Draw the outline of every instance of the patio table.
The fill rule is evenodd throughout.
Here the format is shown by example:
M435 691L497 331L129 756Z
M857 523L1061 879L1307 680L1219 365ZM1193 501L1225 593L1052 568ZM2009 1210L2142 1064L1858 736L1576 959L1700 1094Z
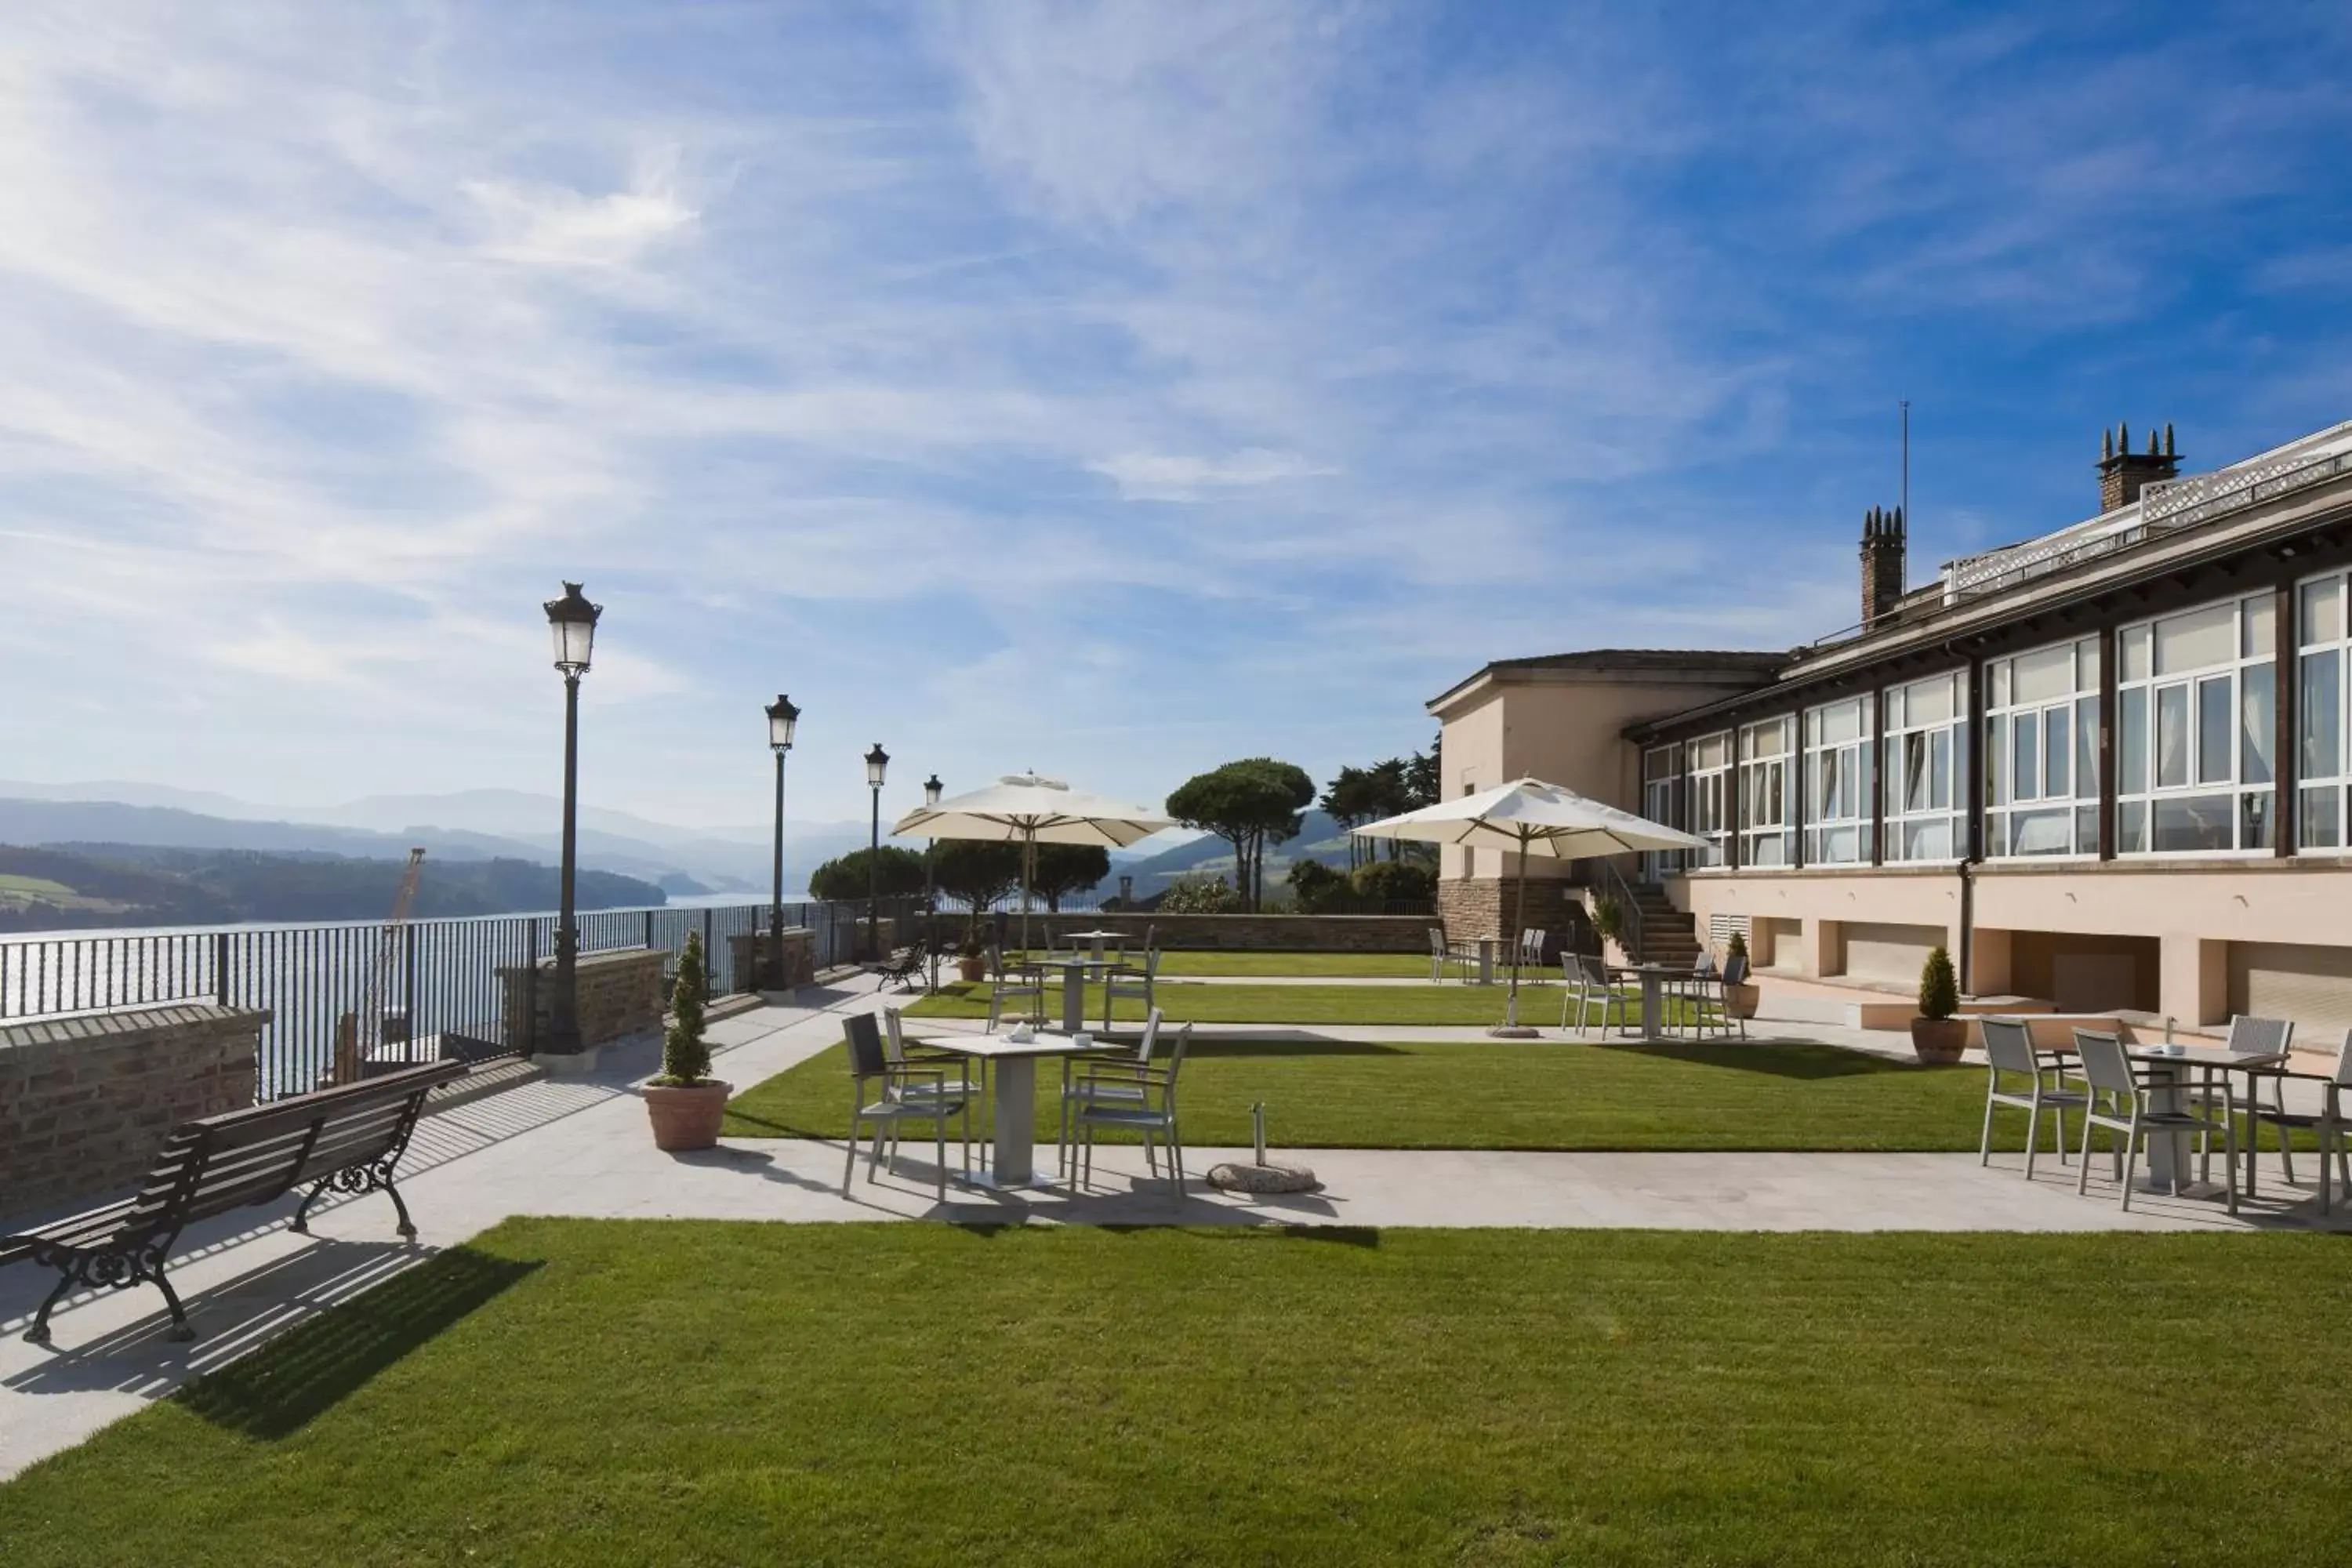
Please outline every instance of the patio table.
M2187 1110L2186 1092L2190 1068L2210 1075L2275 1065L2284 1059L2284 1054L2234 1051L2216 1047L2137 1045L2127 1048L2128 1058L2153 1068L2158 1089L2151 1100L2152 1109L2176 1111ZM2209 1183L2191 1184L2188 1180L2193 1151L2190 1133L2185 1132L2152 1133L2147 1139L2148 1155L2147 1185L2149 1190L2208 1198L2225 1196L2224 1190Z
M1097 930L1065 933L1066 939L1074 942L1083 941L1089 943L1091 956L1098 960L1104 958L1107 942L1116 940L1123 940L1126 933L1115 931Z
M1098 1048L1102 1043L1076 1032L1039 1030L1030 1039L1017 1041L1003 1034L961 1033L921 1037L918 1043L992 1064L990 1106L993 1132L990 1169L969 1176L971 1184L1002 1190L1052 1184L1034 1172L1035 1066L1037 1058L1072 1055Z
M1657 1041L1665 1037L1663 999L1663 984L1666 979L1688 975L1689 970L1662 963L1642 963L1625 967L1616 973L1639 976L1642 988L1641 1033L1645 1040Z
M1107 958L1071 955L1050 957L1032 961L1041 969L1058 969L1062 971L1063 985L1062 1029L1074 1034L1084 1027L1085 985L1093 972L1108 970L1114 965Z

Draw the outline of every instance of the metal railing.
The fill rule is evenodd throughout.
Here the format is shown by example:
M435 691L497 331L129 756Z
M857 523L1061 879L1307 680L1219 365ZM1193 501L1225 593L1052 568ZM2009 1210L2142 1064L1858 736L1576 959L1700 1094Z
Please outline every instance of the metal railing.
M384 944L381 921L0 936L0 1022L194 1001L268 1011L257 1061L257 1099L266 1100L314 1088L333 1060L340 1021L359 1009ZM531 1042L509 1037L502 969L530 968L554 954L555 915L530 914L419 920L403 926L390 950L393 973L374 978L384 1016L375 1061L520 1054ZM768 905L760 904L583 911L578 918L582 954L649 949L665 952L672 970L690 934L702 937L714 994L738 989L730 937L767 929ZM856 961L867 905L800 902L783 906L784 924L810 929L818 968ZM919 899L882 900L881 913L905 934L921 919Z
M1644 949L1641 904L1635 889L1612 859L1602 858L1598 862L1601 871L1602 893L1615 901L1621 912L1620 943L1635 963L1643 962Z

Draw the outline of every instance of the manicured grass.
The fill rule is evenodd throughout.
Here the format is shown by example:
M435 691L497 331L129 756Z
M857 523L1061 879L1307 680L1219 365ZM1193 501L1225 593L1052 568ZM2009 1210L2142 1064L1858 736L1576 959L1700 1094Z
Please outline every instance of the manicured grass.
M1252 1103L1265 1101L1272 1138L1285 1147L1570 1150L1797 1150L1946 1151L1978 1147L1986 1080L1981 1067L1923 1068L1817 1043L1641 1045L1492 1041L1374 1044L1313 1040L1199 1038L1189 1050L1179 1081L1183 1138L1189 1145L1247 1146ZM851 1087L840 1046L741 1092L730 1103L727 1136L845 1137ZM1048 1059L1039 1067L1037 1128L1049 1138L1059 1126L1060 1064ZM2001 1146L2022 1150L2023 1116L2002 1115L1995 1131ZM2046 1117L2043 1146L2055 1147Z
M1496 1025L1505 1016L1505 987L1444 984L1361 986L1356 985L1188 984L1175 981L1156 987L1156 998L1165 1018L1171 1022L1475 1026ZM983 1018L988 1014L988 985L956 982L905 1008L909 1017ZM1520 1000L1522 1020L1556 1027L1560 1018L1560 990L1523 984ZM1097 1024L1103 1016L1102 987L1090 984L1087 993L1086 1017ZM1147 1013L1139 1001L1121 1000L1115 1019L1140 1023ZM1058 980L1048 980L1045 1011L1052 1019L1060 1016L1061 993Z
M1161 976L1276 976L1426 979L1430 972L1428 955L1337 952L1234 952L1162 951ZM1130 963L1141 960L1130 954Z
M2352 1304L2338 1240L2317 1235L1861 1236L1585 1232L1143 1231L527 1220L509 1222L0 1488L0 1535L10 1568L110 1562L248 1568L322 1563L1080 1564L1264 1563L1923 1564L2327 1562L2352 1529L2343 1457L2352 1446L2352 1362L2325 1353Z

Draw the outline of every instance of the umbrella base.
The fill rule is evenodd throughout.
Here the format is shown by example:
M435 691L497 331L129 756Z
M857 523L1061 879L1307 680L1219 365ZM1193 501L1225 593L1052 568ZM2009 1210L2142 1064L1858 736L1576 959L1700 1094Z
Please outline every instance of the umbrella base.
M1517 1039L1536 1039L1541 1037L1540 1031L1533 1026L1519 1025L1496 1025L1486 1031L1491 1037Z

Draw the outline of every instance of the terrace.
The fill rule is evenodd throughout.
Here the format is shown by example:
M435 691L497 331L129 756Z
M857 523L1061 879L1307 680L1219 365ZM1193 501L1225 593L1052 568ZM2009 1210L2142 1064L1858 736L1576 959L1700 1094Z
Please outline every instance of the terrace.
M2214 1562L2335 1540L2341 1518L2317 1490L2265 1488L2275 1465L2327 1465L2347 1436L2352 1376L2308 1350L2330 1335L2344 1220L2274 1174L2234 1220L2213 1201L2147 1195L2124 1212L2100 1158L2086 1198L2048 1148L2021 1180L2021 1118L2002 1121L1989 1169L1977 1160L1984 1069L1916 1066L1896 1035L1759 1020L1748 1041L1494 1040L1492 989L1418 982L1365 956L1192 953L1162 981L1162 1010L1198 1021L1183 1100L1189 1167L1244 1157L1251 1104L1267 1105L1275 1146L1314 1164L1319 1191L1254 1200L1151 1173L1131 1142L1099 1150L1093 1185L1005 1194L954 1184L936 1202L929 1143L843 1194L844 1019L894 1005L922 1036L982 1029L960 987L918 1000L851 972L712 1023L717 1073L737 1089L718 1149L675 1156L651 1147L635 1087L657 1066L651 1043L425 1116L402 1170L419 1243L396 1244L380 1195L331 1204L300 1237L282 1226L290 1197L192 1228L173 1271L202 1338L176 1343L151 1291L72 1300L49 1350L16 1339L47 1282L0 1269L1 1528L12 1564L85 1560L94 1523L128 1560L403 1562L480 1552L510 1562L654 1557L1065 1562L1352 1555L1502 1562L1588 1552L1632 1561L2075 1560L2188 1549ZM2210 1445L2198 1424L2117 1421L2113 1393L2174 1378L2190 1354L2266 1416L2261 1450ZM876 1509L916 1476L922 1510Z

